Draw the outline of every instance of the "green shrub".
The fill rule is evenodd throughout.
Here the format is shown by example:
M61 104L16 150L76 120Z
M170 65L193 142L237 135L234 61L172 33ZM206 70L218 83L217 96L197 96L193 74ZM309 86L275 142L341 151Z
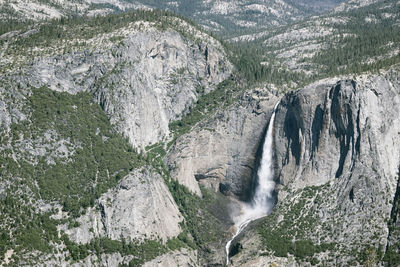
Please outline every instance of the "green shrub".
M144 165L144 161L131 147L128 141L113 130L105 114L98 104L93 103L91 94L85 93L80 93L76 95L55 92L43 87L36 89L28 100L32 110L31 125L13 125L13 133L17 136L21 134L26 137L41 136L47 131L52 130L56 131L59 139L68 140L77 147L74 153L66 163L56 158L56 165L50 165L46 163L45 157L39 158L38 164L33 166L24 162L19 168L12 161L7 167L8 176L18 176L23 177L27 180L35 179L39 187L39 192L41 197L46 200L58 200L63 206L64 210L70 212L74 217L79 216L82 210L94 204L94 200L113 186L124 176L133 169Z

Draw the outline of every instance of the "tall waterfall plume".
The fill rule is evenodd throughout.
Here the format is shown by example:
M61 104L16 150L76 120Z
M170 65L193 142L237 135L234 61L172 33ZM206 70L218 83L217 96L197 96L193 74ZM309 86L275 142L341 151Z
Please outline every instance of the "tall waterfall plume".
M269 123L264 142L261 160L259 168L257 172L257 183L253 197L249 204L244 203L242 207L242 213L235 219L236 233L226 245L226 264L229 265L229 255L231 243L250 222L265 216L270 213L274 205L273 191L275 187L273 163L273 128L276 109L279 103L279 101L275 106Z
M275 117L275 113L277 105L276 104L272 115L270 121L267 131L264 143L263 148L262 156L259 168L257 172L258 182L254 196L252 200L252 209L255 215L263 216L269 214L273 207L274 203L273 197L273 193L275 186L274 178L273 159L273 126Z

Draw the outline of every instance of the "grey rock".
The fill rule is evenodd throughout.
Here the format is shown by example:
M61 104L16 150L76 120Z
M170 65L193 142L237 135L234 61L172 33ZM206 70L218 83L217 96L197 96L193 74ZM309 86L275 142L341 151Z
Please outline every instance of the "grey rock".
M27 71L26 77L14 76L19 83L28 84L37 87L46 86L53 90L74 94L89 90L108 115L111 122L118 131L128 137L133 146L142 150L148 145L164 141L169 138L169 123L180 118L193 104L201 93L207 93L215 89L217 84L223 81L231 74L233 67L227 58L219 42L182 21L177 20L177 24L191 32L193 39L183 37L180 33L172 30L160 31L150 25L145 24L135 27L126 29L123 41L119 44L112 44L109 49L92 51L88 50L80 52L37 59Z
M335 248L314 255L323 265L333 261L339 265L346 265L353 260L363 264L358 256L365 252L369 255L368 261L378 264L380 260L377 255L384 253L388 243L388 222L390 218L397 185L400 159L400 120L399 116L400 88L397 77L399 71L395 69L380 75L361 75L352 80L341 80L335 83L330 80L321 81L296 92L289 93L281 100L276 114L274 139L275 151L275 163L278 198L278 203L270 217L265 219L268 223L264 224L265 232L283 228L282 222L289 223L289 228L297 233L292 236L292 240L311 240L314 244L335 243ZM267 250L262 253L256 245L252 245L252 234L246 234L239 242L247 245L240 254L233 258L238 266L259 257L261 262L273 262L278 260L284 265L291 265L290 255L287 259L277 259L273 256L265 256L274 251ZM304 205L298 214L292 212L295 206ZM253 235L259 236L253 229ZM260 256L251 256L252 252ZM303 261L296 258L297 263Z
M123 264L128 265L133 258L134 257L130 255L126 256L123 256L119 253L106 254L96 255L90 255L84 259L77 262L66 261L67 254L65 253L51 255L51 257L43 258L41 263L36 266L60 266L64 267L71 266L75 267L92 266L105 266L110 267L117 266Z
M79 228L65 229L73 241L80 243L86 243L95 237L107 237L111 239L118 240L124 239L128 241L149 239L167 241L168 238L176 237L181 232L180 223L183 219L167 187L161 177L149 168L144 168L140 170L136 170L125 177L119 182L117 186L101 196L98 201L97 208L92 208L88 210L87 214L81 217L77 220L80 224Z
M367 169L382 176L382 182L389 185L392 193L394 193L396 174L398 170L399 159L398 142L398 101L400 101L398 84L385 77L377 76L373 77L360 77L356 80L343 80L333 85L315 84L294 93L290 93L282 99L277 111L275 127L276 167L279 173L277 178L283 186L290 183L296 187L325 184L334 178L357 176L354 172Z
M0 128L4 129L8 129L11 123L11 117L6 107L6 104L2 101L0 99Z
M189 133L180 137L167 154L167 164L172 168L172 174L180 183L185 185L194 192L200 195L199 183L220 191L227 195L231 195L241 199L246 199L251 188L253 170L257 163L257 151L262 141L263 135L273 108L278 99L268 91L257 89L245 94L241 99L226 110L219 111L211 118Z
M178 33L169 31L165 32L154 31L134 34L125 40L125 45L115 50L117 57L107 60L107 64L114 64L113 70L107 74L106 79L101 80L98 88L93 88L96 99L103 107L110 117L111 122L116 126L118 130L126 135L134 146L142 149L146 146L168 139L169 133L168 124L173 120L179 119L183 113L188 112L189 108L197 99L198 95L196 89L200 87L205 88L205 93L213 90L218 83L226 79L233 68L224 54L220 52L219 47L203 42L196 44L191 40L185 39Z
M29 120L32 111L26 103L27 99L35 89L44 86L56 91L74 94L89 92L105 111L116 130L128 137L133 146L143 150L147 145L169 140L168 124L188 112L199 96L215 89L218 83L226 79L233 70L233 65L228 61L220 42L181 20L172 17L180 30L167 29L162 31L151 23L143 22L127 26L114 32L98 36L99 46L94 42L72 52L61 54L62 48L48 54L44 52L28 63L24 62L19 69L10 69L0 75L0 138L12 136L1 149L7 149L17 164L25 162L34 166L39 158L45 157L48 164L65 164L81 145L68 139L61 139L56 131L47 131L41 136L22 136L3 135L3 130L9 131L11 123ZM118 185L100 197L93 208L89 208L86 214L77 219L80 227L70 228L68 224L58 225L60 233L66 232L72 241L84 244L97 237L105 237L115 240L157 240L163 243L181 233L182 216L162 177L148 166L130 173L120 181ZM21 257L21 263L32 256L37 264L67 266L72 263L67 261L68 253L65 247L57 247L58 255L33 252L28 252ZM129 262L131 256L122 256L117 253L111 255L91 256L77 264L83 266L91 265L112 266ZM59 210L54 219L68 219L68 214L61 211L60 203L37 200L35 205L39 206L41 212ZM183 251L164 257L162 261L182 263L186 261L190 264L196 260L196 252ZM2 195L5 182L0 185ZM109 41L116 36L119 41ZM17 180L11 180L7 183L16 183Z
M395 255L399 255L400 253L400 166L399 169L399 176L398 183L395 195L393 201L393 205L391 213L391 217L389 223L389 232L387 245L386 249L391 253Z
M199 266L199 264L197 258L197 251L189 250L184 248L179 251L175 251L165 254L154 259L144 264L143 267L154 267L175 266L183 266L181 267L188 266L186 267L193 266Z

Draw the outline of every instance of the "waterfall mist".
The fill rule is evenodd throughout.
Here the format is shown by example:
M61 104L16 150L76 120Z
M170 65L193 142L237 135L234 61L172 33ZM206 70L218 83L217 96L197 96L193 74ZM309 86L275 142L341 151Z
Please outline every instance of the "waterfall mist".
M268 215L271 211L275 203L273 194L275 186L274 178L273 159L273 126L275 117L275 113L278 102L274 108L268 127L265 138L259 167L257 173L257 182L255 188L254 194L250 202L251 203L243 203L241 213L234 218L236 229L236 233L226 245L226 264L229 265L229 256L231 243L250 222L257 219Z

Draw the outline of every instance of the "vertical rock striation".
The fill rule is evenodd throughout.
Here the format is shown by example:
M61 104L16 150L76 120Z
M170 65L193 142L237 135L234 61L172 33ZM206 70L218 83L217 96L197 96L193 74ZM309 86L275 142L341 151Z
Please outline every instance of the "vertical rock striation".
M180 137L170 150L167 156L167 164L171 167L173 176L182 184L186 185L190 189L200 195L199 183L228 195L234 196L240 199L247 199L252 185L252 176L256 163L256 157L272 111L277 98L270 93L263 90L256 89L243 96L241 100L227 109L219 112L190 132Z
M247 234L250 239L242 237L243 252L232 259L239 265L254 258L250 253L261 249L271 252L271 256L264 256L253 262L255 266L269 263L280 262L284 265L294 261L301 262L317 261L326 264L334 262L339 265L357 262L361 264L376 263L382 261L388 242L389 229L387 224L391 219L396 225L396 220L393 216L393 202L396 192L400 159L400 86L396 77L398 71L392 70L380 75L368 76L359 76L352 80L326 80L318 82L296 92L291 92L284 96L276 112L275 153L275 165L278 194L278 203L271 215Z
M117 48L114 53L119 56L110 59L106 64L111 64L115 67L110 69L101 81L93 89L97 100L109 115L112 123L127 136L133 145L142 149L148 145L162 141L168 138L169 132L168 126L171 121L179 119L181 115L188 111L201 92L206 93L215 89L216 85L226 79L230 74L232 67L216 42L213 44L201 41L197 43L189 39L183 38L179 33L170 31L165 32L153 31L134 33L125 40L124 46Z
M339 178L357 176L356 172L366 171L379 174L381 182L390 186L390 192L394 194L395 180L399 162L398 134L399 118L398 119L400 98L398 84L392 82L384 77L376 76L371 78L359 77L357 81L353 80L342 80L331 86L322 84L314 85L299 91L291 93L284 97L277 113L277 132L275 136L276 154L276 167L279 173L278 178L282 185L290 184L297 188L313 185L321 185L335 178Z
M160 30L152 23L139 21L107 36L98 36L88 42L100 43L106 48L91 47L81 51L40 58L32 62L32 66L24 68L24 76L16 74L12 76L13 82L22 86L31 85L35 87L46 86L53 90L71 93L86 91L93 93L95 99L102 107L116 130L125 135L134 147L143 150L149 145L167 140L169 136L169 123L174 120L180 119L182 115L188 112L200 95L208 93L216 88L218 84L228 78L233 70L233 66L229 61L220 43L216 40L187 23L176 19L176 28L185 31L185 35L175 29ZM6 116L0 116L0 123L6 120ZM0 110L3 106L0 101Z

